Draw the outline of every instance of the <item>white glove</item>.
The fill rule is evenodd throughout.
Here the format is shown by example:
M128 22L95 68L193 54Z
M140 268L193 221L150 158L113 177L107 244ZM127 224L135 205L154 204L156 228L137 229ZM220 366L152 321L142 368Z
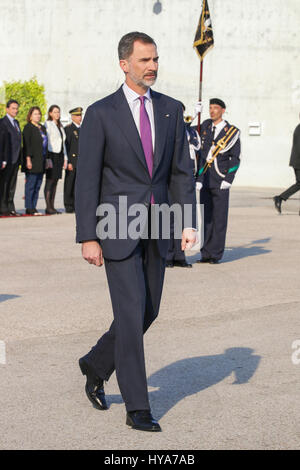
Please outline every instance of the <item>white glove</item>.
M206 161L209 162L211 160L215 147L216 146L212 146L206 158Z
M202 189L203 185L201 182L196 182L196 190L200 190L199 191Z
M221 190L228 189L231 187L231 184L225 181L222 181L220 188Z
M194 109L195 113L195 114L202 113L203 109L203 105L201 101L198 101L195 105Z

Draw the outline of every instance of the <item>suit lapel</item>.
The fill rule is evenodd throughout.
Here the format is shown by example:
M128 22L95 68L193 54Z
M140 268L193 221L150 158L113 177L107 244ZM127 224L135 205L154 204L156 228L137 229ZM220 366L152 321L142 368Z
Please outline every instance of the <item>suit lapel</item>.
M6 116L3 118L7 121L6 122L10 129L12 129L18 136L20 132L21 131L17 131L17 130L13 124L11 123L10 119ZM20 130L19 123L16 119L17 124Z
M155 133L154 163L154 167L153 171L155 171L158 167L162 157L166 141L168 127L169 125L170 114L167 113L167 109L163 99L163 95L152 91L151 90L154 117Z
M130 109L127 101L121 87L114 95L115 121L117 122L118 126L125 137L148 172L147 166L141 141L138 131L136 126Z

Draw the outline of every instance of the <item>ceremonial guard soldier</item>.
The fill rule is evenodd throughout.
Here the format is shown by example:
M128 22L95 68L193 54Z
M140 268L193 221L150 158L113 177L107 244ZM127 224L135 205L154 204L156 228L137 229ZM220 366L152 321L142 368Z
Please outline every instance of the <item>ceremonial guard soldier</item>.
M76 171L78 152L78 147L80 128L81 123L82 119L82 114L83 108L78 107L69 111L72 121L73 122L65 127L66 139L66 146L68 157L68 164L67 169L65 173L64 190L64 203L65 209L67 213L74 213L75 209L75 204L74 191L75 185Z
M204 243L201 249L202 259L198 262L204 262L212 264L217 264L222 257L224 252L228 217L229 195L229 191L240 164L240 131L234 126L222 119L226 108L225 103L221 100L216 98L210 100L210 113L211 119L205 120L201 126L201 148L198 163L198 172L196 180L196 187L200 191L200 203L204 205Z

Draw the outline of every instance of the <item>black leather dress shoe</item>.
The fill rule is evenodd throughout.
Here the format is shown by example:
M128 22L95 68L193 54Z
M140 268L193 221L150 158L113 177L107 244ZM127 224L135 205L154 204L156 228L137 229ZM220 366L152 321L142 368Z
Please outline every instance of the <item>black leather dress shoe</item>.
M199 260L197 260L197 263L209 263L210 262L210 258L202 258Z
M174 266L179 267L187 268L191 268L193 267L192 264L190 264L185 261L174 261Z
M10 215L16 217L20 217L21 215L21 214L15 211L10 211Z
M88 398L96 409L100 410L104 410L108 409L106 401L104 389L103 384L103 380L94 374L94 372L90 369L88 365L82 357L79 361L79 366L83 375L86 375L87 379L85 388L86 394Z
M275 196L274 198L273 196L273 200L275 205L276 210L281 214L281 208L282 200L280 196Z
M166 264L166 268L173 268L174 266L174 262L172 261L167 261Z
M219 260L212 258L209 260L209 264L218 264L219 262Z
M152 416L150 410L141 410L139 411L127 412L126 424L134 429L143 431L154 432L160 432L161 428L159 424Z

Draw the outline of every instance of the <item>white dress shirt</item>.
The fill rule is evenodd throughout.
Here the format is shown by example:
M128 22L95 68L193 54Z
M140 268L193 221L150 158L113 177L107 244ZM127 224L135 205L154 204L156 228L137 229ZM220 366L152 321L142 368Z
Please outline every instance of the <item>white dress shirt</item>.
M219 134L225 126L227 121L223 120L221 122L216 125L212 123L212 130L214 126L215 127L216 127L214 135L214 139L216 139Z
M215 142L222 129L226 126L226 122L223 120L221 122L216 125L213 122L212 125L212 132L214 126L216 128L214 134L214 140ZM207 156L206 161L210 161L212 157L213 152L215 148L215 145L213 145L210 150Z
M125 83L123 85L123 91L131 111L137 128L140 135L140 104L141 104L139 99L140 95L133 90ZM152 138L152 145L154 150L155 140L155 132L154 119L152 99L151 96L150 87L144 95L145 97L145 107L150 121Z

